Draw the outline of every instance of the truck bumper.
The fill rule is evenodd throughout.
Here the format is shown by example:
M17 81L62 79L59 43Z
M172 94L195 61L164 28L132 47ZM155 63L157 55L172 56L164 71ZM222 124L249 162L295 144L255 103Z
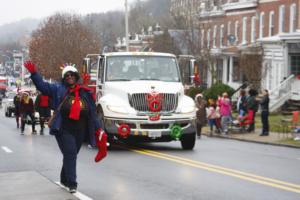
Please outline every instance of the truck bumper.
M142 120L130 119L123 119L105 118L104 122L106 131L111 135L115 136L119 138L118 128L122 124L126 124L130 127L130 131L128 139L135 139L143 141L172 141L171 134L171 129L173 125L179 125L182 129L182 135L191 134L195 134L194 119L165 119L157 121Z

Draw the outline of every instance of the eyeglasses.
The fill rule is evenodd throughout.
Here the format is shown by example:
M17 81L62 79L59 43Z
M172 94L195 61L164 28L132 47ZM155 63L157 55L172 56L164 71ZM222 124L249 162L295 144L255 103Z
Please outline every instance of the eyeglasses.
M72 73L68 73L64 75L65 78L74 77L76 75Z

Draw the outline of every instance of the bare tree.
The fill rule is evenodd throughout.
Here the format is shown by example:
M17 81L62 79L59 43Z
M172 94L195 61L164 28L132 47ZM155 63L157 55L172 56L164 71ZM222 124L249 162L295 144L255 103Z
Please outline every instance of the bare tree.
M213 34L213 25L210 18L211 17L199 18L200 9L204 9L207 11L211 10L212 5L211 1L207 1L204 8L200 5L204 1L186 1L184 8L180 8L177 14L173 14L174 19L180 19L180 26L185 30L185 34L182 36L182 40L187 44L188 50L187 54L193 55L196 60L198 64L198 70L194 70L200 73L201 81L204 82L207 77L207 73L210 72L211 78L211 83L213 84L217 82L217 67L216 63L219 55L212 53L213 44L213 40L218 36ZM221 24L222 22L222 18L216 23ZM214 22L216 19L214 17Z
M43 22L37 30L33 32L31 40L29 44L29 55L31 60L39 66L39 71L47 78L59 79L61 74L60 70L60 66L65 63L72 63L76 64L77 68L82 64L82 60L85 55L89 53L98 53L100 50L100 42L96 35L84 26L81 22L79 16L65 13L59 13L50 17Z
M144 1L140 0L136 0L132 6L131 7L129 15L129 19L130 23L129 24L131 33L133 34L139 32L142 28L146 29L150 26L152 26L158 23L163 27L170 27L172 24L172 19L169 10L171 4L171 0L148 0Z
M180 50L176 45L173 38L170 35L166 29L162 35L155 36L154 39L152 46L152 50L157 52L161 52L170 53L177 55L181 54Z
M263 57L264 52L262 46L257 46L259 47L249 47L241 52L240 59L239 61L240 65L241 74L243 74L244 80L254 88L259 89L261 84L261 80L263 80L264 79L266 74L267 68L262 66L263 62Z
M123 37L125 28L124 21L124 12L120 11L109 11L111 12L101 13L95 13L88 15L83 19L83 23L86 24L89 29L96 33L102 43L102 47L112 47L114 46L116 42L116 38L121 37Z

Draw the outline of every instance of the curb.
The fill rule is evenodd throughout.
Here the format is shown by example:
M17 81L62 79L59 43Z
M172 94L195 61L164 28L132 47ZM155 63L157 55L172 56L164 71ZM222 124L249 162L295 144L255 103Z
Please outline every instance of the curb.
M287 144L276 143L260 141L251 140L239 138L231 137L229 134L228 136L218 135L213 134L212 136L210 134L204 133L205 134L201 133L204 135L208 137L212 137L226 139L242 141L243 142L248 142L262 144L271 145L275 146L288 147L298 149L300 149L300 147L298 146L291 145Z

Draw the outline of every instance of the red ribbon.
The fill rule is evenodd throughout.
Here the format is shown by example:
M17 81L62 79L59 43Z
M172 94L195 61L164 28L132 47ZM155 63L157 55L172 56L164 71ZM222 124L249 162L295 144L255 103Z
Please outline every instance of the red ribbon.
M78 84L76 84L74 88L70 88L69 90L69 94L70 93L74 92L75 95L73 104L72 104L69 115L69 118L75 120L79 120L80 116L80 112L81 108L80 104L79 91L81 89L90 90L92 89L82 86L81 86Z

